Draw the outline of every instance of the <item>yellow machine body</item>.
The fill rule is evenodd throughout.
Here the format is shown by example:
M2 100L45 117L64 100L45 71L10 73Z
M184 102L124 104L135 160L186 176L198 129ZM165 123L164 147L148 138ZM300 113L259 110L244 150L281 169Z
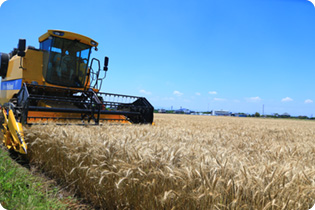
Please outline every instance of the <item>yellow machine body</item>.
M43 70L45 63L48 60L43 58L47 57L47 52L38 50L33 48L27 48L25 51L25 56L21 57L17 55L15 55L10 59L6 76L5 78L2 78L1 82L0 103L3 104L9 102L13 95L17 93L21 88L23 83L35 83L41 85L54 86L59 87L63 87L63 86L52 84L46 81L43 75ZM39 42L41 43L52 37L59 37L63 39L76 40L92 47L97 47L99 43L85 36L71 32L58 30L55 34L56 30L48 30L46 33L39 37ZM86 81L86 86L88 86L90 81ZM62 36L57 34L64 34ZM77 88L82 90L84 88Z
M1 82L0 103L3 104L9 102L13 95L19 92L24 82L29 83L34 81L40 84L44 84L45 82L42 71L43 52L27 49L25 53L24 59L16 55L11 59L10 59L8 67L7 75L3 80L2 78Z
M26 40L20 39L17 47L10 54L0 53L0 72L1 80L0 103L2 107L4 142L8 149L12 149L23 154L27 154L27 148L24 138L22 124L32 124L37 122L50 121L64 122L77 121L88 123L92 121L98 124L102 121L107 121L123 123L147 123L152 124L153 120L153 107L145 98L141 97L123 95L107 93L103 93L99 91L102 85L102 81L105 77L101 78L100 60L94 58L90 60L90 55L93 48L97 49L98 43L92 39L88 37L68 31L56 30L49 30L39 38L40 47L38 49L33 47L26 47ZM108 60L105 56L104 63L104 75L106 75ZM98 65L98 70L93 70L93 62Z

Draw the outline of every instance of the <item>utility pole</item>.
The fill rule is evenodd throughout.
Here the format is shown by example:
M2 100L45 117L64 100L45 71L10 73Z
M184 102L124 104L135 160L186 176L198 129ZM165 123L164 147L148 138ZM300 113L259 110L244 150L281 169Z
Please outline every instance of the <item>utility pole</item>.
M263 117L264 115L264 105L263 103L262 112Z

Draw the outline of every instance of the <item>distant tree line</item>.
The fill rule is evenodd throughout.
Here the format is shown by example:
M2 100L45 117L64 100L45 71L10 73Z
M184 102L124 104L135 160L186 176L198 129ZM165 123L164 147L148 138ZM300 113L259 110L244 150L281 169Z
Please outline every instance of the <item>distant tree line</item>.
M237 113L231 115L234 116L237 114L240 115L245 115L248 117L255 117L260 118L258 117L271 118L281 118L298 119L304 119L315 120L315 117L310 117L302 115L298 116L291 116L287 114L279 115L281 114L275 113L272 115L262 115L258 112L253 113L255 114ZM155 113L159 113L180 114L186 114L184 113L177 112L174 110L163 110L163 112L162 113L159 109L155 109L154 112ZM207 115L211 115L212 113L212 111L206 111L204 112L198 112L198 113ZM194 112L192 111L192 113L196 113Z

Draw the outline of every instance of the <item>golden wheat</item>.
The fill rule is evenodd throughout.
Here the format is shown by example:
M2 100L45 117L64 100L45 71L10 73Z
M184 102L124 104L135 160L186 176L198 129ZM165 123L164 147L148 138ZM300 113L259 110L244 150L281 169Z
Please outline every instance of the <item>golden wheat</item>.
M88 200L96 207L104 209L285 209L309 209L315 201L315 122L309 121L197 116L156 114L155 119L155 126L143 125L120 125L106 124L102 126L36 126L26 129L26 140L29 145L29 156L30 160L37 163L46 171L72 189L82 197Z

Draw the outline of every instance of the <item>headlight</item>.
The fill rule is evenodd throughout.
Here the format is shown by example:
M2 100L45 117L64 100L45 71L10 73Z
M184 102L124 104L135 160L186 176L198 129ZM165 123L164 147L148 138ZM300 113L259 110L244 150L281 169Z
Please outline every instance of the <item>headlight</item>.
M91 43L93 46L97 45L95 41L91 41Z
M53 31L53 34L59 36L63 36L64 34L64 32L57 31Z

